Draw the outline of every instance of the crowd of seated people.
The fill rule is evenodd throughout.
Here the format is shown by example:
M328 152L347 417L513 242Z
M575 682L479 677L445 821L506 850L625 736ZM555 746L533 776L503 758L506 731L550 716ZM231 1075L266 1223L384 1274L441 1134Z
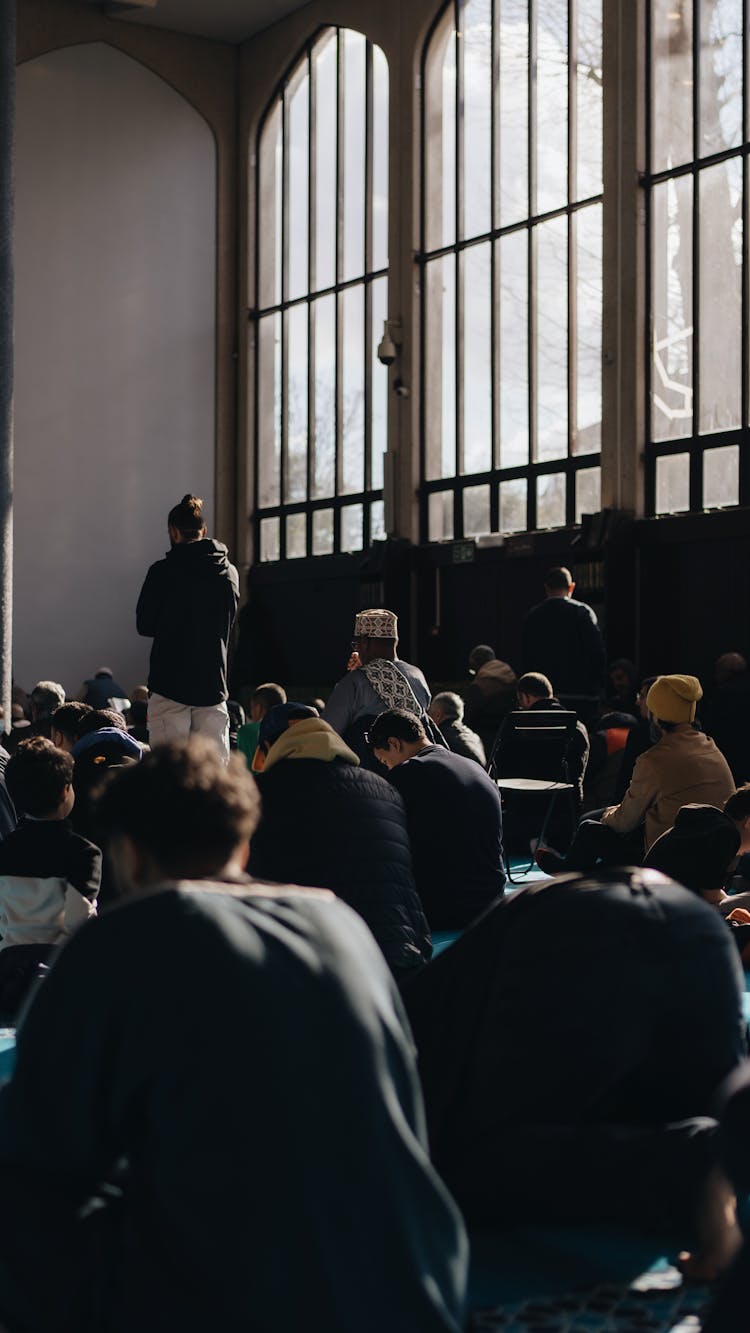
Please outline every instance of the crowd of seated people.
M552 570L523 630L524 658L510 665L487 643L470 650L467 683L434 692L419 667L399 658L397 615L383 607L358 612L346 669L325 700L296 699L292 682L252 684L232 713L236 754L228 761L208 739L149 748L143 695L125 693L106 667L94 673L73 702L50 680L32 690L0 761L0 1023L19 1024L15 1076L0 1092L0 1175L6 1206L0 1254L0 1328L50 1330L267 1327L289 1333L314 1319L333 1333L464 1329L468 1249L463 1225L504 1228L520 1222L627 1224L672 1235L686 1276L719 1282L710 1333L731 1333L738 1298L750 1300L750 1260L738 1225L735 1192L750 1188L743 966L750 965L750 756L735 742L747 720L744 658L724 653L707 706L697 677L669 672L641 677L629 658L607 663L594 612L575 600L569 570ZM518 739L533 717L540 730L570 718L557 762L566 801L514 800L502 778L523 775ZM518 891L508 893L510 858L535 854L537 867Z

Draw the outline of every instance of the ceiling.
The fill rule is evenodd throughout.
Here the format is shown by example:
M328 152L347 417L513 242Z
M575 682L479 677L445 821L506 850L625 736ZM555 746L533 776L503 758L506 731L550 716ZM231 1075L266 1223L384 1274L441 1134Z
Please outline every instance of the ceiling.
M141 25L167 29L233 43L239 43L305 6L310 0L137 0L133 3L120 2L101 4L101 0L88 0L99 4L112 17Z

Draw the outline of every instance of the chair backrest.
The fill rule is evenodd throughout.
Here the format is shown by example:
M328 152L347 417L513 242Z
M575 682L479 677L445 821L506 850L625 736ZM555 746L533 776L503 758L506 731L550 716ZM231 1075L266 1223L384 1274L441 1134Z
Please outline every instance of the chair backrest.
M509 712L499 734L493 754L492 771L495 777L522 777L561 781L568 781L566 760L571 739L575 732L578 720L575 712L558 709L528 709Z

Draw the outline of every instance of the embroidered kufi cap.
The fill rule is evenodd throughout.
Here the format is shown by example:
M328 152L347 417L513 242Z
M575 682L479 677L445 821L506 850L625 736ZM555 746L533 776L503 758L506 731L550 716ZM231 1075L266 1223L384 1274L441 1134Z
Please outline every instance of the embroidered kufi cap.
M398 635L397 624L397 616L392 611L382 609L370 609L357 613L355 620L354 638L397 639Z

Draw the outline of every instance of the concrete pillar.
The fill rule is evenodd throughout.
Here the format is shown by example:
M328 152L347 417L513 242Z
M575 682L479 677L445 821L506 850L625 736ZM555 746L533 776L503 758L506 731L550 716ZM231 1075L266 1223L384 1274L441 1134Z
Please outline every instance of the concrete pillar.
M5 726L10 727L12 658L12 592L13 402L13 214L15 71L16 47L15 35L16 5L10 0L0 6L0 701L5 711Z
M645 220L643 194L638 175L645 167L645 0L604 0L604 279L603 358L604 430L602 444L602 505L643 513L643 450L645 439Z

